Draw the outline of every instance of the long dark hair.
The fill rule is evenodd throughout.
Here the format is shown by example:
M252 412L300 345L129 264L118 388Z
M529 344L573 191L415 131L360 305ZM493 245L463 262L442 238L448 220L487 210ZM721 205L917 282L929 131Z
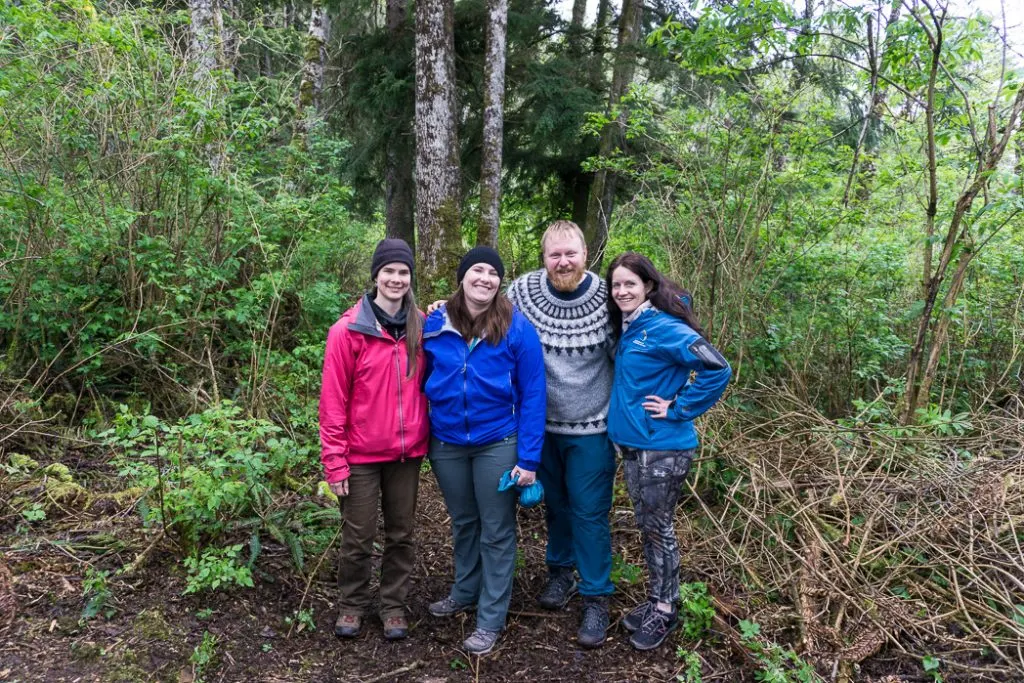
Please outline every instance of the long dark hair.
M616 337L621 334L622 320L622 313L612 296L612 274L618 267L625 267L639 277L645 286L652 285L647 297L654 307L682 320L698 334L707 339L705 332L698 322L692 308L693 294L659 272L648 257L636 252L625 252L614 259L608 267L606 275L606 283L608 295L607 305L612 332Z
M465 300L465 295L461 282L456 292L446 301L446 309L450 323L467 340L477 337L481 338L493 345L497 345L505 336L510 328L513 312L513 307L510 301L499 291L495 296L488 308L474 319L471 315Z

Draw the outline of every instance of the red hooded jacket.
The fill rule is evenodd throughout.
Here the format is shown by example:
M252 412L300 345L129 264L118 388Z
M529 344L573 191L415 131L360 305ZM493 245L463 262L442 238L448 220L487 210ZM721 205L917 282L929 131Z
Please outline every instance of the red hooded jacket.
M407 353L404 340L396 340L378 325L367 295L347 312L329 330L323 367L319 414L322 461L327 482L336 483L349 477L349 464L371 464L423 457L428 450L429 432L427 400L422 390L425 359L421 344L417 348L416 373L407 379Z

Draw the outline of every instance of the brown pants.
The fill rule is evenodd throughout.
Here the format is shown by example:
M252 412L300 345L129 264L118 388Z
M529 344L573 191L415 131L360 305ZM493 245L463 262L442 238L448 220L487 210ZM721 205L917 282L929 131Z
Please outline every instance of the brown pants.
M384 540L380 584L380 617L405 616L405 605L415 558L414 528L421 458L398 462L351 466L348 496L340 499L344 527L341 547L338 580L341 597L339 611L341 615L365 616L372 604L371 585L373 542L377 534L379 501L384 525Z

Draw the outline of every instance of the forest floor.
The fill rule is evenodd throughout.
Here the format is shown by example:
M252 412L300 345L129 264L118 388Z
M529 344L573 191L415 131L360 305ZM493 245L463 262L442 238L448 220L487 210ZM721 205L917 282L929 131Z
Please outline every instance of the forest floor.
M409 604L412 629L407 641L385 642L378 618L370 617L360 638L342 641L333 636L335 549L309 561L315 579L306 581L293 570L286 549L268 545L260 557L255 587L184 596L185 579L170 541L158 542L137 569L119 578L111 571L108 597L98 617L82 619L88 567L118 567L131 563L152 542L154 531L143 529L130 505L100 513L67 510L67 516L51 515L42 526L0 525L0 681L168 681L178 683L205 681L347 681L358 683L385 681L453 682L458 681L677 681L687 667L678 648L699 654L704 682L751 679L751 672L714 630L706 640L684 643L678 630L658 651L636 653L618 621L643 595L637 537L629 507L618 500L613 514L613 546L619 555L631 558L628 573L618 572L618 591L611 602L613 623L605 646L586 651L575 644L580 604L577 596L564 611L546 612L535 606L544 578L543 513L538 509L520 511L520 554L507 630L495 652L482 658L466 656L460 645L473 626L472 614L441 621L427 615L427 605L447 592L451 575L451 546L447 515L433 476L423 475L418 516L418 557ZM908 668L893 660L870 667L885 674ZM683 580L694 580L693 571L684 555ZM311 615L315 630L296 616L304 612ZM865 676L857 680L909 680ZM13 619L4 624L4 612L13 613Z

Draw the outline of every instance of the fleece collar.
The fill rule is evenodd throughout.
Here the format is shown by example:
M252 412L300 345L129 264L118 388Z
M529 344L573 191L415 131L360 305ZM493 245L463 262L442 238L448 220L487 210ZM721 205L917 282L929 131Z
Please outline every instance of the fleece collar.
M383 338L385 336L377 319L373 312L369 292L364 296L357 311L355 320L348 325L348 329L371 336Z

